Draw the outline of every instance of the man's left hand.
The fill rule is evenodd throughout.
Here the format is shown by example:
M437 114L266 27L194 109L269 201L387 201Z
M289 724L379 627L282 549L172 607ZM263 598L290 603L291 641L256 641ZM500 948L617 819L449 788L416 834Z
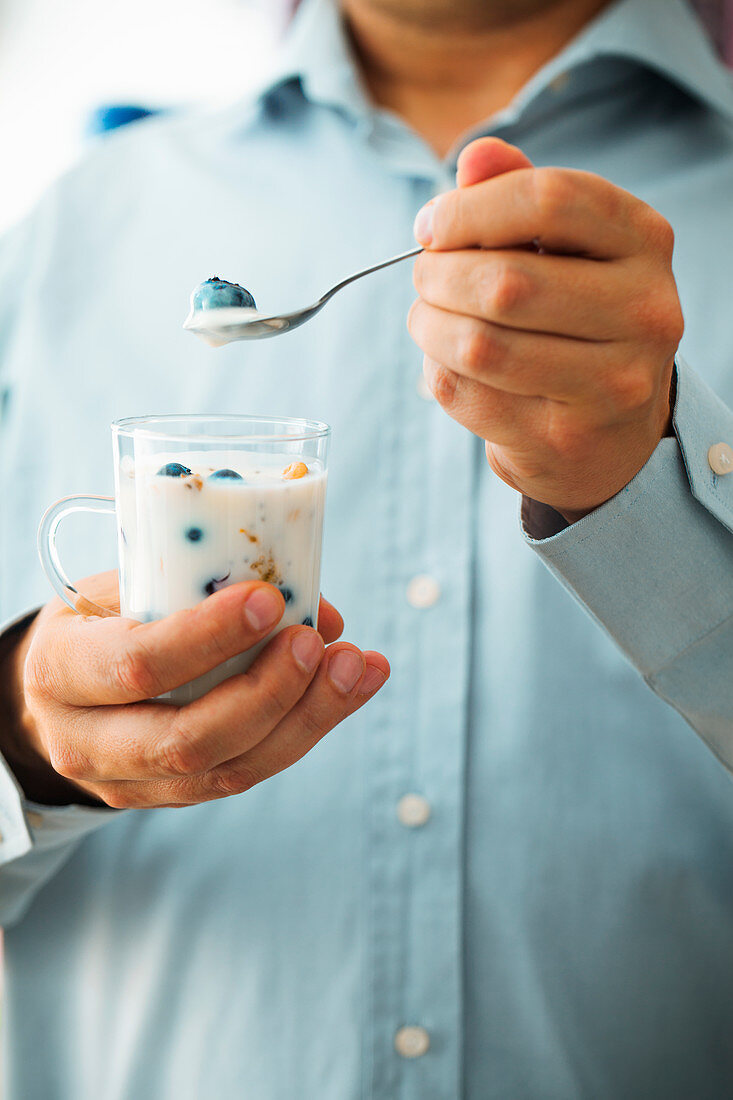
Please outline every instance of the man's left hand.
M427 249L415 262L414 280L419 296L409 314L409 331L425 354L424 372L432 393L448 414L485 440L488 462L499 477L528 497L552 506L572 523L619 492L643 466L671 425L670 388L674 359L684 326L671 265L673 234L667 221L642 201L598 176L575 170L533 167L521 151L496 139L481 139L466 147L458 162L457 189L441 196L419 211L415 236Z

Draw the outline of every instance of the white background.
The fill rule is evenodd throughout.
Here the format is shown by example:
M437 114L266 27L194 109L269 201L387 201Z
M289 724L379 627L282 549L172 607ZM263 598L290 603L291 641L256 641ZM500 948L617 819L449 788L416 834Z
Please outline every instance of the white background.
M267 66L281 26L282 0L13 0L0 0L0 232L24 214L51 180L75 159L91 139L83 134L90 111L102 103L131 102L153 107L236 100Z

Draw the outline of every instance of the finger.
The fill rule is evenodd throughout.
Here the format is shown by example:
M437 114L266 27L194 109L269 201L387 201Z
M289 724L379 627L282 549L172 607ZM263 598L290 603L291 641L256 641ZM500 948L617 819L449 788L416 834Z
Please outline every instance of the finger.
M232 677L194 702L178 708L164 704L148 703L93 708L73 714L73 730L63 726L48 748L53 767L67 779L90 782L144 780L198 775L245 752L267 736L304 694L324 653L324 641L315 630L305 627L293 627L278 633L246 673Z
M445 311L418 299L411 308L408 319L408 328L414 340L428 357L462 377L511 394L560 401L575 402L595 396L614 364L609 345L506 328L472 317Z
M517 251L470 251L424 252L415 261L413 277L416 290L426 302L446 310L479 318L514 329L568 336L578 339L600 341L627 338L635 318L635 305L639 295L638 281L630 277L628 265L602 263L581 258Z
M532 167L532 163L526 155L515 146L494 137L485 137L471 142L463 149L458 158L456 180L458 187L466 187L512 170Z
M318 617L318 630L324 640L327 644L332 643L340 637L344 628L344 620L336 608L321 596Z
M462 376L426 356L423 368L428 387L445 412L473 433L500 446L529 454L537 450L538 440L545 430L549 406L555 403L536 397L523 396L500 390Z
M534 242L549 252L572 253L600 258L622 258L640 250L640 231L644 215L660 218L638 199L598 176L576 170L551 168L513 170L489 180L442 194L417 214L414 233L421 244L436 250L452 250L476 247L491 248L510 248Z
M335 726L362 706L382 687L389 675L389 664L381 654L361 651L344 642L328 650L328 659L323 661L314 680L301 700L271 734L256 746L208 773L190 778L159 782L97 784L94 791L110 805L122 807L135 806L188 805L241 793L299 760ZM353 668L349 669L340 655L350 653Z
M274 586L258 582L246 582L223 588L194 607L146 624L123 618L86 618L61 611L45 632L43 653L29 653L30 669L35 675L35 687L72 706L126 703L152 698L184 684L258 643L277 625L284 611L284 599Z
M330 648L307 692L270 735L250 751L192 782L178 785L168 792L175 800L195 802L242 792L298 761L338 724L361 707L382 687L389 675L389 664L381 654L369 652L362 654L357 648L346 643L339 643Z

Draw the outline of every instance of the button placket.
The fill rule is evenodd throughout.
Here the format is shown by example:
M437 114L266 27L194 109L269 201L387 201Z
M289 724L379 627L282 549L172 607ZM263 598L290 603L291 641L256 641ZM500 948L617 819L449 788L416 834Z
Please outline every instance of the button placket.
M396 373L385 397L390 403L381 446L385 471L378 543L383 550L384 589L393 593L391 659L403 691L391 700L369 740L368 805L369 850L368 925L370 930L365 1047L365 1089L369 1095L400 1096L403 1085L414 1095L459 1095L461 1076L461 947L463 783L471 603L472 504L477 465L475 439L434 407L429 416L417 403L416 371ZM389 355L418 364L418 354L404 327L399 338L392 332ZM392 300L402 317L414 297L411 286L395 277ZM432 811L421 790L441 790L440 828L425 827ZM410 205L411 214L430 197L413 189ZM409 1048L420 1047L420 1053L401 1055L396 1040L399 1032ZM443 575L443 563L450 563L450 584ZM426 1039L432 1055L421 1058Z

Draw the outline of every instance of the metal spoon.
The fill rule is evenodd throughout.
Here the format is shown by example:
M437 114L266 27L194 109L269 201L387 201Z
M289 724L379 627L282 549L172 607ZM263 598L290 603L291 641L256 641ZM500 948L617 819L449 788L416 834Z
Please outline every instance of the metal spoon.
M298 328L317 314L336 293L351 283L364 276L404 260L417 256L423 249L418 247L355 273L335 285L313 304L288 313L269 315L250 308L230 307L199 310L192 310L182 326L215 346L239 340L264 339Z

